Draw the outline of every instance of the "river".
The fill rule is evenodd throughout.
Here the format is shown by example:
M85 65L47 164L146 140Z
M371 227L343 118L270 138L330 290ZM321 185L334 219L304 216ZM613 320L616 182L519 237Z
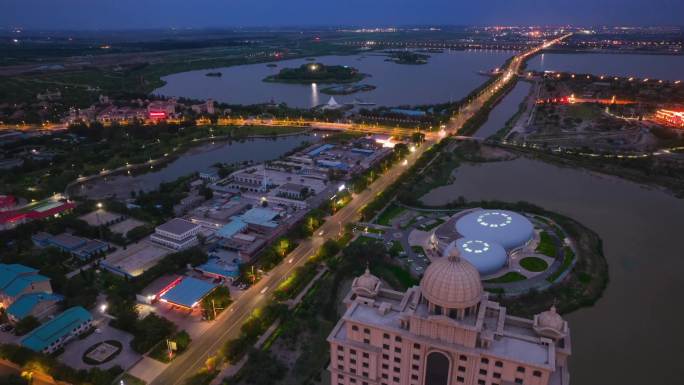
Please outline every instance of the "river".
M361 55L317 57L316 61L328 65L347 65L357 68L363 73L372 75L357 84L370 84L376 86L376 90L348 95L334 95L335 100L340 103L351 103L356 98L382 106L391 106L441 103L459 100L487 80L477 71L486 71L501 65L514 53L510 51L447 51L440 53L431 53L427 65L403 65L385 61L388 57L376 52ZM263 82L264 77L278 73L282 68L296 67L309 62L303 58L276 62L277 67L270 67L265 63L235 66L216 69L185 72L170 75L162 78L167 84L153 92L160 95L201 99L211 98L217 101L233 104L257 104L271 101L287 103L291 107L308 108L327 103L330 97L319 90L329 85L309 85ZM222 72L222 77L207 77L207 72Z
M684 202L665 192L613 177L594 174L582 169L565 168L535 160L521 158L511 161L463 165L456 172L455 184L438 188L423 196L423 202L434 205L443 204L462 196L469 200L526 201L574 218L597 232L603 240L610 271L610 283L603 296L594 307L582 309L565 316L570 324L572 336L571 378L573 384L586 385L667 385L682 383L684 369L681 360L684 356L684 310L680 295L684 290L682 247L678 241L684 222Z
M229 142L223 141L201 145L190 150L164 166L159 166L158 170L135 175L119 175L95 180L82 185L78 191L79 195L86 195L93 198L98 198L114 194L120 197L128 197L131 191L149 191L158 188L159 184L172 181L195 172L199 172L209 168L216 163L230 163L246 161L260 162L277 158L305 142L316 142L320 137L306 134L308 135L296 135L277 138L249 139L242 141Z
M666 55L611 54L577 53L545 53L528 60L527 69L537 71L556 71L586 74L603 75L671 80L684 80L684 56Z
M515 86L491 111L486 122L479 128L473 136L477 138L486 138L494 134L505 126L506 122L517 112L521 104L530 92L531 84L520 80Z

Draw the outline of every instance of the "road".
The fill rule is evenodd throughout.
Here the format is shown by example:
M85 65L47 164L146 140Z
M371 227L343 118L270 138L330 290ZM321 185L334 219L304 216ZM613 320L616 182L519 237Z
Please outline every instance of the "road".
M380 177L363 192L355 196L349 204L327 219L325 223L316 231L316 235L300 243L286 258L282 263L269 272L267 276L250 288L219 316L212 327L200 337L192 342L188 351L177 357L150 385L173 385L182 384L185 379L195 373L205 363L206 359L212 355L229 340L239 335L241 326L255 308L265 303L279 283L293 273L296 268L303 265L310 256L314 255L326 240L337 236L345 225L356 221L360 210L388 187L430 147L435 142L426 142L408 156L406 166L401 162L394 166Z
M399 162L370 185L368 189L353 197L351 202L327 220L317 231L316 235L302 242L288 255L284 261L272 270L266 277L250 288L214 321L214 325L192 343L187 351L175 359L150 385L179 385L203 366L206 360L225 344L225 342L239 335L241 326L255 308L266 303L275 288L297 268L305 263L309 256L313 255L327 239L335 238L345 225L356 221L360 210L393 183L430 147L439 139L431 137L414 152L409 154L406 165ZM504 71L503 76L484 90L451 121L447 129L451 134L457 134L461 126L478 111L480 107L502 87L516 76L525 58L569 36L567 35L515 57Z

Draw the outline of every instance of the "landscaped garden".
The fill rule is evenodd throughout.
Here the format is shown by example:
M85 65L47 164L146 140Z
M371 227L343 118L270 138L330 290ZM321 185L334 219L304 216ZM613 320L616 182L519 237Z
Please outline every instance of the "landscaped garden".
M545 271L548 267L548 263L542 259L538 257L526 257L520 260L520 265L525 269L531 272L541 272Z
M527 279L523 274L516 272L509 272L501 276L485 281L487 283L508 283L526 280Z

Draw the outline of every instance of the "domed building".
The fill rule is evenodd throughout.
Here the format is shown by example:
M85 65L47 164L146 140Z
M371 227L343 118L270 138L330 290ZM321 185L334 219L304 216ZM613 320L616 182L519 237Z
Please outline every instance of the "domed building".
M455 226L456 230L463 237L496 243L502 246L505 250L510 251L521 247L528 243L534 237L534 227L530 220L522 215L511 211L501 210L477 210L461 217L456 221Z
M508 261L508 256L505 249L497 243L474 239L466 238L461 238L448 245L444 253L446 255L451 254L455 249L459 252L461 256L473 265L478 271L480 275L485 276L495 273L504 267Z
M420 288L423 298L428 305L428 311L440 315L444 314L452 318L460 319L474 311L482 299L483 289L478 271L473 265L466 260L461 258L458 249L453 248L449 255L430 264L426 270L420 284Z
M382 282L368 271L353 281L351 290L345 298L346 312L329 335L331 385L474 385L527 384L542 385L569 384L567 361L571 351L570 332L567 325L553 308L536 316L531 320L506 315L506 308L490 300L488 293L483 290L478 269L454 246L445 257L435 261L427 268L419 285L402 292L383 287Z

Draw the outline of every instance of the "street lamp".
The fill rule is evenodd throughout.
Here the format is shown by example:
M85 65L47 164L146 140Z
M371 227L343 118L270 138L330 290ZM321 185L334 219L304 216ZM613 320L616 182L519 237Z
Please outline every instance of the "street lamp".
M100 305L100 310L102 314L103 312L103 315L106 311L108 306L106 303Z
M101 202L98 202L97 204L97 208L100 209L102 209L103 205Z

